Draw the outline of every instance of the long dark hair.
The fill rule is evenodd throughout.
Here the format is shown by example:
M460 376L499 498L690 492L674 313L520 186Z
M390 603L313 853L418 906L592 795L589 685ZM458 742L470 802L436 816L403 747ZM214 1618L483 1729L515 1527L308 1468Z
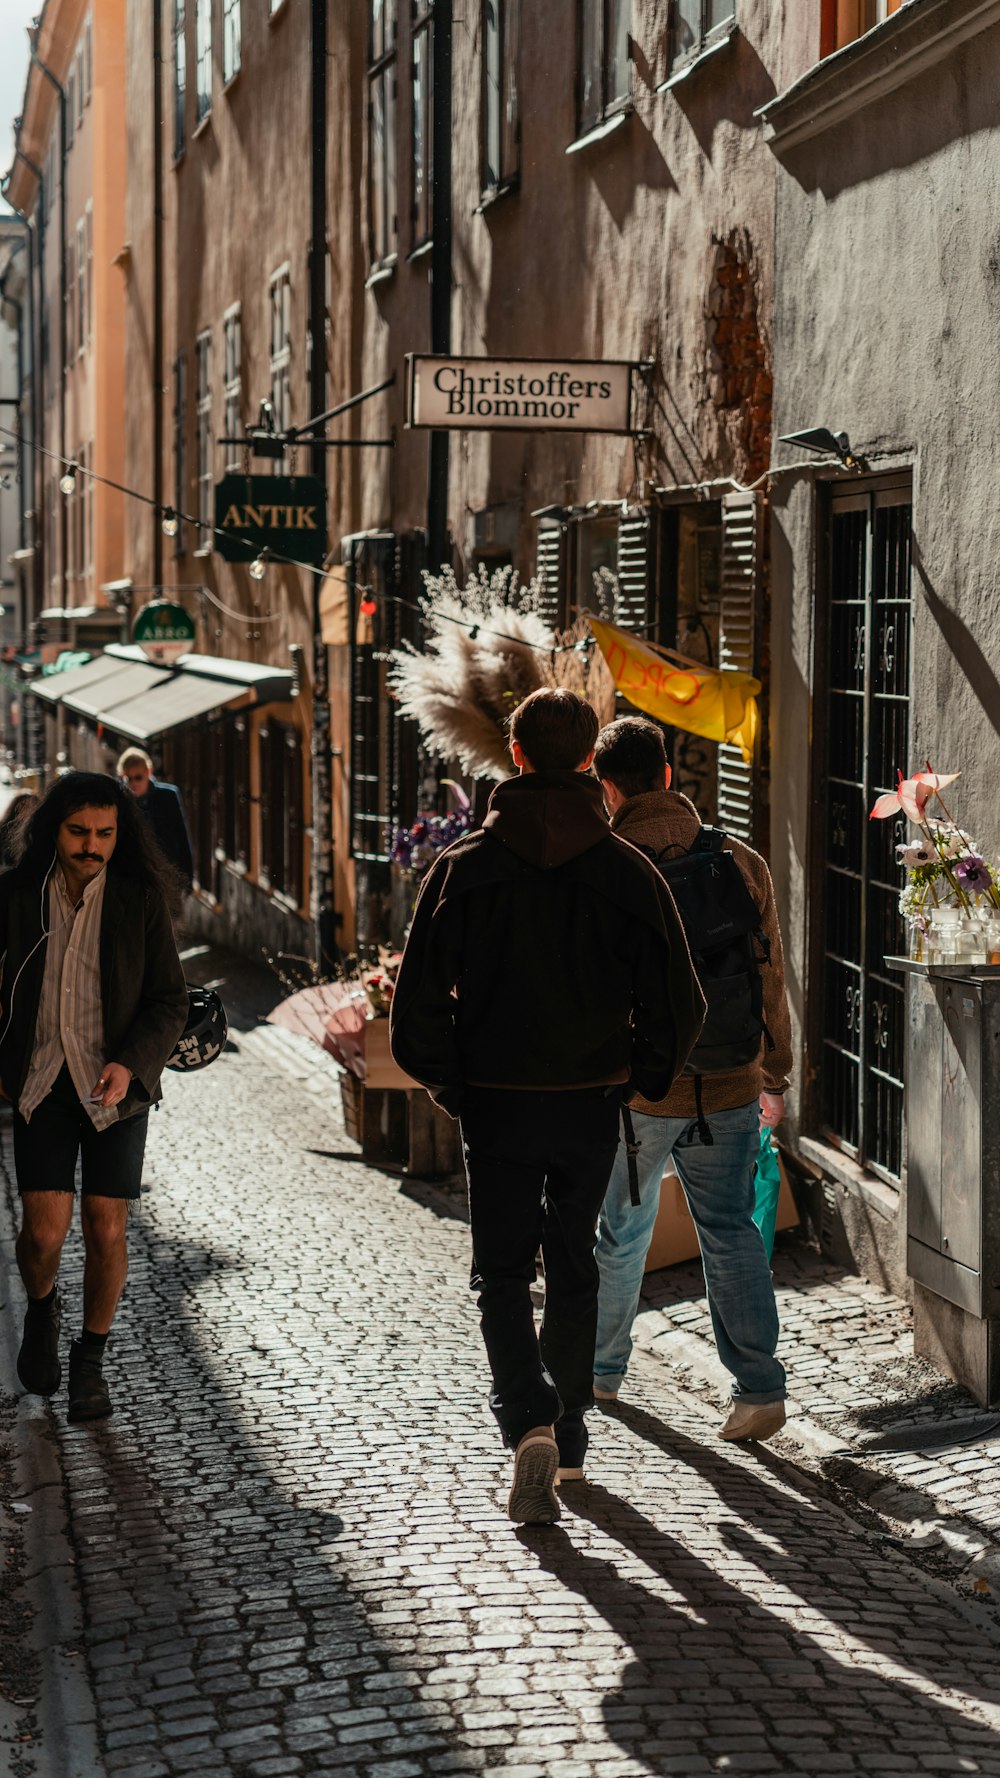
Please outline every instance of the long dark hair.
M161 893L172 915L179 911L182 898L182 882L179 874L163 855L133 794L117 779L106 774L78 771L65 773L48 789L26 823L21 859L15 870L20 879L42 885L56 854L56 837L63 822L84 807L115 808L117 815L117 840L107 868L115 875L136 881Z
M0 868L10 868L18 863L23 849L24 834L30 812L40 801L37 793L25 790L16 794L8 806L0 825Z

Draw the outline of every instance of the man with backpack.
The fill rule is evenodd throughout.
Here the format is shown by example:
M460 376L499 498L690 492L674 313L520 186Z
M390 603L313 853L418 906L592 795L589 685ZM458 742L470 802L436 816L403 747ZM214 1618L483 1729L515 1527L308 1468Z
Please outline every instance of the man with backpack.
M394 1058L461 1124L469 1186L473 1275L493 1384L490 1405L515 1460L508 1515L517 1522L548 1523L560 1517L554 1482L580 1477L588 1439L583 1414L591 1406L598 1284L593 1235L616 1152L622 1101L636 1091L654 1099L667 1092L700 1031L704 1005L673 902L653 865L609 830L598 785L589 773L599 723L590 705L569 690L533 692L512 714L509 733L517 776L494 789L482 829L460 838L439 857L421 889L392 1000L390 1041ZM540 1246L547 1288L541 1334L535 1337L531 1296Z
M734 1377L734 1404L719 1436L731 1440L768 1439L784 1425L785 1371L776 1357L778 1319L767 1251L753 1219L755 1176L761 1129L780 1123L791 1062L790 1022L784 984L781 940L770 874L763 858L741 842L702 825L693 803L671 789L662 731L647 719L626 717L609 724L598 736L594 760L613 830L655 860L677 904L708 1007L705 1024L684 1071L662 1100L633 1098L630 1108L638 1147L632 1166L624 1144L619 1148L600 1219L596 1255L601 1277L594 1390L597 1401L615 1400L626 1373L644 1268L666 1166L671 1160L683 1187L701 1247L708 1300L720 1359Z

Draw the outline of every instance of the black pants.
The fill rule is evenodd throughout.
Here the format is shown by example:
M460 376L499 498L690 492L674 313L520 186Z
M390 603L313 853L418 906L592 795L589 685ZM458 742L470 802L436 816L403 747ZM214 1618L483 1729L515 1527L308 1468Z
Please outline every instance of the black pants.
M591 1406L599 1279L594 1250L596 1220L606 1192L617 1148L621 1090L617 1087L557 1092L469 1088L463 1101L461 1123L468 1179L473 1250L471 1288L477 1292L482 1328L493 1380L490 1403L507 1444L513 1447L534 1426L555 1423L563 1463L579 1464L587 1444L582 1413ZM536 1339L530 1293L541 1246L546 1286L543 1328Z

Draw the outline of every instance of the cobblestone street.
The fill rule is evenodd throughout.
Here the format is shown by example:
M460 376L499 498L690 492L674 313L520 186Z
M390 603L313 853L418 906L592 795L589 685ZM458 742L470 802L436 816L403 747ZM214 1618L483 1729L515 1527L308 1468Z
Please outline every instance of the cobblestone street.
M1000 1635L990 1605L962 1597L838 1504L823 1480L789 1458L789 1440L754 1452L718 1443L719 1404L697 1388L675 1387L663 1359L644 1349L619 1411L593 1417L588 1483L567 1487L559 1527L516 1530L503 1516L509 1466L485 1405L485 1369L468 1281L462 1197L363 1166L343 1131L333 1065L304 1042L253 1022L254 1001L226 988L234 1048L215 1069L168 1084L165 1108L153 1117L145 1194L131 1234L131 1273L108 1364L117 1412L102 1427L67 1427L64 1399L20 1398L15 1429L21 1516L3 1520L12 1551L24 1526L41 1677L38 1702L25 1701L7 1731L8 1771L73 1778L288 1777L300 1773L391 1778L501 1770L510 1778L722 1773L1000 1773ZM11 1395L20 1298L7 1239L4 1384ZM79 1248L62 1268L71 1327L79 1315Z

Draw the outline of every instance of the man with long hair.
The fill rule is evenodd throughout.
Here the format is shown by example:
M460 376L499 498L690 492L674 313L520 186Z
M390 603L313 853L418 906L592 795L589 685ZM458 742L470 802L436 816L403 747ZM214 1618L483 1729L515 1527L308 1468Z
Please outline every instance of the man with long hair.
M149 1107L160 1099L160 1074L186 1023L187 994L170 920L178 899L176 875L162 857L131 794L120 782L101 773L71 772L52 785L28 821L20 863L0 878L0 1082L14 1106L14 1161L23 1218L15 1252L28 1300L17 1370L26 1391L52 1396L60 1385L58 1268L72 1215L77 1163L81 1166L81 1224L85 1248L82 1332L69 1349L69 1419L100 1419L113 1411L102 1367L105 1345L127 1272L126 1224L129 1205L139 1198Z

